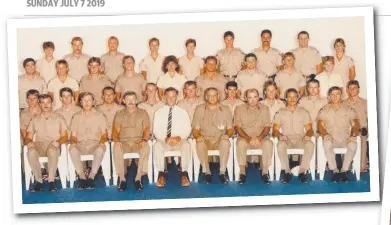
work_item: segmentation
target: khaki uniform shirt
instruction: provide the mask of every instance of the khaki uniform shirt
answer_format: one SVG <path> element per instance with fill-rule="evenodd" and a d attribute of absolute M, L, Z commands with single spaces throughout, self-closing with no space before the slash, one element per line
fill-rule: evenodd
<path fill-rule="evenodd" d="M 336 110 L 332 108 L 330 104 L 327 104 L 320 110 L 316 120 L 323 120 L 325 125 L 326 132 L 331 135 L 333 139 L 339 142 L 346 142 L 350 136 L 351 121 L 358 118 L 356 111 L 351 107 L 346 105 L 342 105 L 341 109 Z"/>
<path fill-rule="evenodd" d="M 195 55 L 190 59 L 188 59 L 187 55 L 183 55 L 185 56 L 180 57 L 178 61 L 179 64 L 182 69 L 183 73 L 183 74 L 187 79 L 188 80 L 194 80 L 197 78 L 196 77 L 200 76 L 200 71 L 204 66 L 204 62 L 201 57 Z"/>
<path fill-rule="evenodd" d="M 321 55 L 317 49 L 311 46 L 306 47 L 308 48 L 297 48 L 293 50 L 292 51 L 295 57 L 295 62 L 294 66 L 296 70 L 300 71 L 303 75 L 308 76 L 312 74 L 316 74 L 316 65 L 318 65 L 322 63 Z"/>
<path fill-rule="evenodd" d="M 153 105 L 151 105 L 145 102 L 140 102 L 142 103 L 138 104 L 138 108 L 143 109 L 146 111 L 149 117 L 151 126 L 151 132 L 153 128 L 153 123 L 154 113 L 159 109 L 165 105 L 166 104 L 162 101 L 159 102 Z"/>
<path fill-rule="evenodd" d="M 114 116 L 113 126 L 120 127 L 119 138 L 120 141 L 123 142 L 129 141 L 133 139 L 140 139 L 143 137 L 144 127 L 150 125 L 150 122 L 149 117 L 146 111 L 142 109 L 137 108 L 136 111 L 131 114 L 126 108 L 122 109 L 116 113 L 115 118 Z"/>
<path fill-rule="evenodd" d="M 19 104 L 19 108 L 24 108 L 28 107 L 26 99 L 26 94 L 30 89 L 34 89 L 38 91 L 40 95 L 41 94 L 47 94 L 47 86 L 44 80 L 41 76 L 34 76 L 33 79 L 29 80 L 26 75 L 22 75 L 18 77 L 18 84 Z"/>
<path fill-rule="evenodd" d="M 60 93 L 59 93 L 62 88 L 66 87 L 70 88 L 73 92 L 75 92 L 79 91 L 79 85 L 77 81 L 73 78 L 69 76 L 68 75 L 66 79 L 63 83 L 57 76 L 51 80 L 50 81 L 48 84 L 48 92 L 52 92 L 53 94 L 53 109 L 57 109 L 62 107 L 62 103 L 60 99 Z"/>
<path fill-rule="evenodd" d="M 278 72 L 276 78 L 275 76 L 275 81 L 277 85 L 280 89 L 280 98 L 286 99 L 285 98 L 285 93 L 289 88 L 293 88 L 297 90 L 299 93 L 300 88 L 305 86 L 306 85 L 306 81 L 304 77 L 300 72 L 296 70 L 291 73 L 285 70 L 282 70 Z"/>
<path fill-rule="evenodd" d="M 232 115 L 233 117 L 236 107 L 237 107 L 243 104 L 245 104 L 242 100 L 238 99 L 235 99 L 235 100 L 234 104 L 230 104 L 232 103 L 227 99 L 226 99 L 222 101 L 221 104 L 227 106 L 229 108 Z"/>
<path fill-rule="evenodd" d="M 81 111 L 82 109 L 79 107 L 75 105 L 71 105 L 73 106 L 69 109 L 66 109 L 62 107 L 54 111 L 56 113 L 58 113 L 62 115 L 66 121 L 67 126 L 70 127 L 71 120 L 74 114 Z"/>
<path fill-rule="evenodd" d="M 124 54 L 120 52 L 116 52 L 116 54 L 112 55 L 108 52 L 107 52 L 100 57 L 101 61 L 101 66 L 103 70 L 105 75 L 111 80 L 111 82 L 115 83 L 119 75 L 123 74 L 124 70 L 122 61 L 123 61 Z"/>
<path fill-rule="evenodd" d="M 46 118 L 41 114 L 34 116 L 31 121 L 27 129 L 27 132 L 35 134 L 35 140 L 36 142 L 45 141 L 56 141 L 61 138 L 61 132 L 66 131 L 67 129 L 67 125 L 65 120 L 62 115 L 52 112 L 52 114 L 47 118 Z"/>
<path fill-rule="evenodd" d="M 220 73 L 224 75 L 237 75 L 237 73 L 241 70 L 244 57 L 244 54 L 242 50 L 238 48 L 234 48 L 230 53 L 226 49 L 222 49 L 217 52 L 218 66 L 219 64 Z"/>
<path fill-rule="evenodd" d="M 270 113 L 268 108 L 262 104 L 258 104 L 256 108 L 251 108 L 248 104 L 244 104 L 237 107 L 235 111 L 234 118 L 234 126 L 240 126 L 248 136 L 253 137 L 259 136 L 262 132 L 265 127 L 271 126 Z"/>
<path fill-rule="evenodd" d="M 20 117 L 20 129 L 26 131 L 30 122 L 33 117 L 40 114 L 41 112 L 41 110 L 39 106 L 38 105 L 37 112 L 32 112 L 28 109 L 30 108 L 26 108 L 21 112 Z"/>
<path fill-rule="evenodd" d="M 106 117 L 108 121 L 108 137 L 111 138 L 112 131 L 112 127 L 115 115 L 118 111 L 124 108 L 122 105 L 119 105 L 115 103 L 114 104 L 113 108 L 107 108 L 104 104 L 100 105 L 97 107 Z"/>
<path fill-rule="evenodd" d="M 190 121 L 192 121 L 195 110 L 197 106 L 204 103 L 203 98 L 199 97 L 197 97 L 194 101 L 190 101 L 187 99 L 183 99 L 179 100 L 177 105 L 182 108 L 185 109 L 188 114 L 190 118 Z"/>
<path fill-rule="evenodd" d="M 287 138 L 291 140 L 295 140 L 302 139 L 305 135 L 305 126 L 310 123 L 312 123 L 311 117 L 309 112 L 304 108 L 299 106 L 297 106 L 295 110 L 293 112 L 288 109 L 290 108 L 285 107 L 280 109 L 275 115 L 274 120 L 274 124 L 279 124 L 283 135 L 289 137 Z"/>
<path fill-rule="evenodd" d="M 266 80 L 267 80 L 266 76 L 267 75 L 262 72 L 257 72 L 253 70 L 243 70 L 238 73 L 238 76 L 235 81 L 236 81 L 238 85 L 238 89 L 241 91 L 241 98 L 244 102 L 245 98 L 245 91 L 251 88 L 254 88 L 258 90 L 260 96 L 262 95 L 263 91 L 263 86 Z"/>
<path fill-rule="evenodd" d="M 108 86 L 112 87 L 113 86 L 109 78 L 104 75 L 100 75 L 97 77 L 91 77 L 90 75 L 86 75 L 81 78 L 80 83 L 80 93 L 85 92 L 91 92 L 94 96 L 97 105 L 99 105 L 103 103 L 102 94 L 103 87 L 104 88 Z"/>
<path fill-rule="evenodd" d="M 275 99 L 274 103 L 275 104 L 271 105 L 265 100 L 262 100 L 260 103 L 265 106 L 269 108 L 269 111 L 270 119 L 273 123 L 274 116 L 279 109 L 282 108 L 286 107 L 286 104 L 282 101 L 278 99 Z"/>
<path fill-rule="evenodd" d="M 221 100 L 225 99 L 225 85 L 227 81 L 222 75 L 218 75 L 213 77 L 213 79 L 211 79 L 205 75 L 202 75 L 198 77 L 197 76 L 196 81 L 198 89 L 198 96 L 199 96 L 203 98 L 204 96 L 204 92 L 207 88 L 211 87 L 215 87 L 219 91 L 219 95 L 220 99 Z"/>
<path fill-rule="evenodd" d="M 347 99 L 343 101 L 343 104 L 347 105 L 351 107 L 355 110 L 360 121 L 360 124 L 361 128 L 366 127 L 368 126 L 367 121 L 368 115 L 367 104 L 367 100 L 360 97 L 359 97 L 357 101 L 354 103 L 352 103 Z"/>
<path fill-rule="evenodd" d="M 318 114 L 320 109 L 324 106 L 328 104 L 328 102 L 327 98 L 319 97 L 315 100 L 310 100 L 309 97 L 304 97 L 300 99 L 299 106 L 303 107 L 307 110 L 308 110 L 311 116 L 313 123 L 312 123 L 314 132 L 315 131 L 317 131 L 317 123 L 316 118 Z"/>
<path fill-rule="evenodd" d="M 233 118 L 231 113 L 228 107 L 220 105 L 215 110 L 211 110 L 207 107 L 205 103 L 196 107 L 192 124 L 192 128 L 200 128 L 201 135 L 205 137 L 214 138 L 219 138 L 229 129 L 233 128 Z"/>
<path fill-rule="evenodd" d="M 88 67 L 88 62 L 91 57 L 88 55 L 83 53 L 80 57 L 78 57 L 74 56 L 71 52 L 71 54 L 66 55 L 65 54 L 64 59 L 68 62 L 69 68 L 68 74 L 79 82 L 83 76 L 87 75 L 89 74 Z"/>
<path fill-rule="evenodd" d="M 148 73 L 147 74 L 146 78 L 147 82 L 155 83 L 156 84 L 158 77 L 163 74 L 162 67 L 164 59 L 164 57 L 159 54 L 155 61 L 150 55 L 147 56 L 141 61 L 140 66 L 140 71 L 145 71 Z"/>
<path fill-rule="evenodd" d="M 94 141 L 100 141 L 101 137 L 108 129 L 108 123 L 107 119 L 103 113 L 94 108 L 87 114 L 83 111 L 78 112 L 73 115 L 70 126 L 70 129 L 73 134 L 76 134 L 77 139 L 79 142 Z"/>
<path fill-rule="evenodd" d="M 57 76 L 56 67 L 56 63 L 57 59 L 53 58 L 49 61 L 44 57 L 40 58 L 42 59 L 37 60 L 36 66 L 36 70 L 40 72 L 40 76 L 44 79 L 46 83 L 49 83 L 49 81 Z"/>
<path fill-rule="evenodd" d="M 345 54 L 344 55 L 339 61 L 335 55 L 335 65 L 334 69 L 335 73 L 339 74 L 341 75 L 344 86 L 342 87 L 346 88 L 346 86 L 349 80 L 349 69 L 355 66 L 355 64 L 352 58 L 349 56 Z"/>
<path fill-rule="evenodd" d="M 142 101 L 143 98 L 142 93 L 147 83 L 147 81 L 145 80 L 143 75 L 136 73 L 132 75 L 127 75 L 123 74 L 118 77 L 116 82 L 115 85 L 115 91 L 121 93 L 121 95 L 125 93 L 125 92 L 132 91 L 136 93 L 138 101 Z"/>
<path fill-rule="evenodd" d="M 281 54 L 279 50 L 271 47 L 268 51 L 264 51 L 262 47 L 260 47 L 253 50 L 253 52 L 257 58 L 257 70 L 267 75 L 267 76 L 271 76 L 277 72 L 277 66 L 281 66 L 282 64 L 282 58 Z"/>

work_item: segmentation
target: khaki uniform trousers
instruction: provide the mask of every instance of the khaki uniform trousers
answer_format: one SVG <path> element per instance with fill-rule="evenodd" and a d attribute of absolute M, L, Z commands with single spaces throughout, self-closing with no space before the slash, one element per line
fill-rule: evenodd
<path fill-rule="evenodd" d="M 81 158 L 82 155 L 93 155 L 92 167 L 91 170 L 90 177 L 93 179 L 97 172 L 102 162 L 105 152 L 105 150 L 100 146 L 99 141 L 91 140 L 87 140 L 74 145 L 70 145 L 70 156 L 73 163 L 75 167 L 76 171 L 80 178 L 84 179 L 85 175 L 83 169 Z M 107 152 L 110 149 L 106 149 Z"/>
<path fill-rule="evenodd" d="M 154 146 L 154 158 L 157 168 L 159 172 L 163 172 L 165 167 L 164 154 L 165 151 L 180 151 L 181 153 L 181 163 L 182 171 L 185 172 L 189 167 L 191 156 L 191 149 L 188 140 L 184 139 L 183 139 L 174 146 L 172 146 L 168 144 L 164 141 L 158 140 L 157 141 Z"/>
<path fill-rule="evenodd" d="M 42 178 L 41 165 L 39 161 L 39 157 L 48 157 L 48 181 L 50 182 L 54 181 L 54 179 L 56 172 L 58 164 L 58 159 L 60 155 L 60 149 L 61 148 L 50 145 L 52 141 L 39 141 L 41 142 L 36 142 L 34 143 L 35 147 L 29 148 L 27 155 L 28 160 L 29 164 L 32 169 L 34 175 L 34 179 L 42 183 Z"/>
<path fill-rule="evenodd" d="M 236 144 L 237 151 L 236 156 L 238 160 L 239 166 L 244 166 L 248 163 L 246 161 L 247 155 L 247 150 L 250 149 L 262 149 L 262 171 L 267 173 L 268 170 L 270 165 L 271 165 L 271 161 L 273 152 L 273 145 L 272 141 L 266 138 L 262 140 L 260 144 L 256 146 L 250 146 L 250 144 L 244 139 L 239 137 Z"/>
<path fill-rule="evenodd" d="M 287 150 L 290 148 L 295 148 L 304 149 L 304 152 L 300 166 L 301 171 L 302 170 L 308 170 L 310 166 L 310 162 L 313 155 L 315 146 L 313 142 L 310 140 L 298 139 L 294 139 L 292 140 L 288 139 L 287 141 L 283 141 L 279 140 L 277 144 L 277 152 L 280 159 L 281 164 L 281 168 L 286 171 L 290 171 L 289 163 L 289 159 Z"/>
<path fill-rule="evenodd" d="M 229 140 L 228 139 L 212 137 L 204 137 L 205 141 L 196 142 L 196 146 L 197 154 L 202 164 L 203 172 L 204 173 L 208 174 L 212 173 L 210 171 L 208 157 L 208 150 L 219 150 L 220 162 L 220 173 L 225 173 L 228 161 L 230 149 L 231 145 Z"/>
<path fill-rule="evenodd" d="M 342 141 L 330 140 L 323 140 L 323 146 L 330 170 L 334 170 L 337 169 L 336 159 L 335 154 L 333 149 L 336 148 L 347 148 L 347 151 L 343 158 L 343 160 L 342 171 L 346 171 L 349 170 L 352 161 L 356 153 L 357 147 L 357 143 L 355 142 Z"/>

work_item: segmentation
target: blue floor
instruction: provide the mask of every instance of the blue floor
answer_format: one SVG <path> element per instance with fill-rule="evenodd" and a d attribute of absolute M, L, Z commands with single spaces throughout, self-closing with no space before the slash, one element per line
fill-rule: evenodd
<path fill-rule="evenodd" d="M 119 192 L 115 186 L 106 186 L 103 177 L 97 177 L 96 182 L 97 188 L 94 190 L 88 190 L 80 191 L 76 189 L 61 189 L 61 185 L 60 181 L 56 181 L 59 190 L 55 193 L 49 193 L 47 183 L 43 184 L 45 192 L 37 193 L 32 193 L 27 191 L 23 188 L 23 204 L 48 203 L 81 202 L 114 201 L 133 200 L 167 199 L 188 198 L 224 197 L 247 196 L 283 195 L 306 194 L 319 194 L 342 193 L 365 192 L 370 192 L 369 172 L 361 174 L 361 180 L 357 182 L 354 174 L 349 173 L 350 183 L 339 183 L 335 184 L 330 182 L 330 173 L 326 173 L 323 181 L 317 180 L 313 181 L 308 184 L 301 184 L 295 176 L 290 184 L 283 184 L 275 180 L 271 185 L 264 185 L 260 178 L 260 172 L 255 164 L 250 163 L 247 173 L 247 182 L 242 185 L 232 182 L 226 185 L 220 184 L 217 173 L 218 168 L 216 163 L 212 163 L 211 168 L 213 175 L 213 184 L 204 184 L 201 175 L 199 183 L 193 183 L 188 187 L 181 187 L 179 174 L 175 165 L 169 168 L 168 180 L 165 188 L 159 188 L 152 184 L 148 184 L 147 178 L 143 180 L 144 186 L 144 190 L 140 191 L 135 190 L 132 182 L 136 170 L 133 164 L 128 170 L 128 189 L 124 192 Z"/>

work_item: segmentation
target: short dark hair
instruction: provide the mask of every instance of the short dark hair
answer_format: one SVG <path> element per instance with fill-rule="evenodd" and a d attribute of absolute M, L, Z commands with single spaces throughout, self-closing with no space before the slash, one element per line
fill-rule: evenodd
<path fill-rule="evenodd" d="M 175 71 L 178 73 L 180 69 L 180 68 L 177 57 L 173 55 L 170 55 L 166 57 L 165 58 L 162 65 L 162 70 L 165 74 L 166 73 L 168 72 L 167 66 L 170 62 L 174 62 L 176 65 Z"/>
<path fill-rule="evenodd" d="M 179 94 L 178 90 L 173 87 L 168 87 L 168 88 L 164 90 L 164 94 L 165 96 L 168 92 L 173 91 L 178 95 Z"/>
<path fill-rule="evenodd" d="M 253 53 L 249 53 L 245 55 L 244 61 L 248 60 L 247 59 L 247 58 L 254 57 L 257 61 L 257 56 Z"/>
<path fill-rule="evenodd" d="M 263 36 L 263 34 L 267 33 L 271 36 L 269 37 L 272 37 L 272 33 L 271 30 L 267 29 L 264 29 L 263 31 L 262 29 L 261 36 Z"/>
<path fill-rule="evenodd" d="M 135 97 L 137 101 L 137 94 L 133 91 L 128 91 L 124 93 L 123 92 L 122 99 L 124 99 L 128 96 L 135 96 Z"/>
<path fill-rule="evenodd" d="M 45 41 L 47 42 L 43 42 L 42 46 L 44 50 L 47 48 L 52 48 L 54 51 L 55 48 L 54 43 L 50 41 Z"/>
<path fill-rule="evenodd" d="M 191 43 L 193 43 L 195 48 L 196 46 L 196 41 L 197 40 L 190 38 L 186 40 L 185 45 L 186 46 Z"/>
<path fill-rule="evenodd" d="M 99 57 L 91 57 L 88 61 L 87 65 L 88 65 L 95 62 L 99 64 L 100 65 L 101 65 L 101 61 Z"/>
<path fill-rule="evenodd" d="M 258 98 L 260 95 L 258 94 L 260 94 L 258 90 L 254 88 L 249 88 L 251 89 L 247 89 L 245 92 L 245 97 L 247 98 L 248 97 L 248 93 L 253 92 L 257 93 Z"/>
<path fill-rule="evenodd" d="M 299 37 L 302 33 L 303 34 L 307 35 L 308 38 L 310 38 L 309 33 L 306 31 L 300 31 L 297 36 L 297 39 L 299 39 Z"/>
<path fill-rule="evenodd" d="M 71 93 L 72 98 L 74 95 L 73 90 L 72 89 L 68 87 L 63 87 L 65 88 L 61 88 L 59 92 L 61 98 L 63 94 L 63 92 L 67 92 Z"/>
<path fill-rule="evenodd" d="M 340 87 L 334 86 L 330 88 L 329 87 L 328 94 L 329 96 L 330 94 L 330 93 L 336 90 L 340 91 L 342 94 L 342 89 Z"/>
<path fill-rule="evenodd" d="M 79 41 L 83 44 L 83 41 L 81 37 L 77 36 L 75 37 L 73 37 L 71 41 L 71 45 L 72 44 L 74 43 L 72 42 Z"/>
<path fill-rule="evenodd" d="M 347 88 L 348 88 L 352 85 L 354 85 L 358 87 L 359 89 L 360 87 L 360 85 L 358 81 L 356 80 L 350 80 L 347 84 Z"/>
<path fill-rule="evenodd" d="M 35 96 L 39 98 L 39 91 L 35 89 L 31 89 L 27 91 L 26 94 L 26 98 L 27 98 L 31 95 L 37 95 Z"/>
<path fill-rule="evenodd" d="M 310 83 L 314 83 L 318 84 L 319 87 L 320 85 L 320 84 L 319 80 L 315 79 L 311 79 L 307 81 L 307 87 L 308 87 Z"/>
<path fill-rule="evenodd" d="M 160 44 L 160 42 L 158 38 L 154 37 L 150 39 L 148 43 L 149 43 L 149 47 L 150 46 L 152 42 L 157 42 L 159 46 Z"/>
<path fill-rule="evenodd" d="M 226 83 L 225 88 L 228 89 L 230 87 L 234 87 L 238 88 L 238 86 L 237 82 L 234 81 L 230 81 Z"/>
<path fill-rule="evenodd" d="M 66 60 L 62 59 L 56 61 L 56 66 L 62 64 L 67 66 L 65 67 L 69 67 L 68 62 Z"/>
<path fill-rule="evenodd" d="M 39 95 L 39 102 L 42 103 L 40 102 L 44 99 L 50 99 L 51 101 L 52 102 L 53 102 L 53 98 L 48 94 L 43 94 Z"/>
<path fill-rule="evenodd" d="M 299 94 L 299 92 L 294 88 L 290 88 L 286 90 L 285 95 L 285 99 L 287 99 L 289 93 L 293 93 L 292 92 L 296 94 L 298 98 Z"/>
<path fill-rule="evenodd" d="M 194 85 L 196 87 L 197 87 L 197 83 L 195 81 L 191 80 L 187 81 L 184 83 L 184 86 L 185 88 L 189 86 Z"/>
<path fill-rule="evenodd" d="M 224 34 L 224 39 L 229 36 L 231 36 L 234 40 L 235 38 L 234 33 L 231 31 L 226 31 Z"/>
<path fill-rule="evenodd" d="M 129 55 L 125 55 L 122 60 L 122 64 L 124 64 L 125 60 L 130 58 L 131 59 L 133 60 L 133 63 L 135 63 L 135 60 L 133 56 Z"/>
<path fill-rule="evenodd" d="M 95 100 L 94 94 L 93 94 L 90 92 L 84 92 L 80 93 L 80 94 L 78 98 L 79 98 L 79 103 L 81 106 L 82 99 L 86 96 L 91 96 L 93 101 Z"/>
<path fill-rule="evenodd" d="M 290 56 L 294 58 L 295 60 L 295 57 L 293 53 L 291 52 L 285 52 L 287 53 L 283 54 L 282 59 L 283 61 L 286 57 Z"/>
<path fill-rule="evenodd" d="M 33 62 L 35 66 L 36 62 L 33 58 L 26 58 L 23 62 L 23 67 L 26 67 L 27 63 L 32 62 Z"/>
<path fill-rule="evenodd" d="M 216 65 L 218 61 L 216 57 L 214 56 L 207 56 L 204 60 L 204 64 L 208 63 L 207 62 L 207 61 L 212 60 L 214 60 L 216 63 Z"/>
<path fill-rule="evenodd" d="M 113 91 L 114 95 L 115 93 L 115 89 L 113 87 L 107 86 L 103 88 L 102 91 L 102 96 L 104 93 L 104 91 L 109 90 Z"/>

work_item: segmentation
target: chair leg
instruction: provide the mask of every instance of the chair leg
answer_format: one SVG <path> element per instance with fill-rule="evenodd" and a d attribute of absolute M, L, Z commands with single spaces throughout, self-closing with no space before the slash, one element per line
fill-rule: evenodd
<path fill-rule="evenodd" d="M 150 185 L 152 182 L 153 184 L 153 174 L 154 162 L 153 157 L 154 157 L 153 153 L 153 148 L 152 141 L 148 141 L 149 146 L 150 150 L 149 158 L 148 169 L 148 177 Z M 156 173 L 155 176 L 157 176 Z"/>
<path fill-rule="evenodd" d="M 280 180 L 281 168 L 281 164 L 280 159 L 278 155 L 277 151 L 274 151 L 275 163 L 275 173 L 276 175 L 275 180 L 278 181 Z M 275 145 L 275 149 L 277 149 L 276 144 Z"/>
<path fill-rule="evenodd" d="M 28 150 L 27 146 L 24 146 L 23 149 L 24 155 L 23 153 L 24 157 L 24 161 L 25 175 L 25 189 L 28 190 L 29 190 L 29 188 L 31 180 L 32 174 L 32 170 L 28 162 L 27 154 Z"/>
<path fill-rule="evenodd" d="M 193 161 L 194 169 L 194 182 L 198 182 L 200 166 L 200 161 L 197 154 L 196 147 L 196 143 L 195 139 L 192 139 L 191 141 Z"/>
<path fill-rule="evenodd" d="M 318 165 L 319 179 L 321 180 L 325 179 L 324 178 L 326 163 L 326 158 L 323 146 L 323 141 L 321 137 L 318 137 L 317 146 L 318 155 L 317 153 L 318 159 Z"/>
<path fill-rule="evenodd" d="M 61 153 L 59 159 L 58 165 L 58 169 L 60 174 L 60 178 L 62 186 L 63 190 L 64 189 L 68 186 L 66 184 L 68 171 L 67 164 L 67 158 L 66 145 L 62 144 L 64 145 L 61 145 Z"/>
<path fill-rule="evenodd" d="M 237 151 L 236 146 L 237 140 L 236 136 L 233 141 L 233 145 L 236 147 L 233 148 L 233 152 L 234 158 L 233 156 L 234 160 L 233 158 L 234 162 L 233 160 L 234 166 L 234 179 L 235 181 L 239 181 L 240 171 L 240 169 L 237 158 Z"/>
<path fill-rule="evenodd" d="M 234 155 L 234 146 L 232 138 L 230 138 L 231 148 L 230 147 L 229 157 L 227 165 L 228 174 L 230 182 L 231 180 L 232 182 L 234 178 L 233 176 L 234 170 L 233 172 L 234 161 L 233 163 Z"/>
<path fill-rule="evenodd" d="M 117 185 L 118 181 L 118 175 L 115 167 L 114 152 L 114 142 L 112 142 L 111 145 L 111 152 L 112 158 L 111 156 L 112 162 L 112 167 L 113 175 L 112 173 L 113 180 L 113 184 L 114 186 Z"/>
<path fill-rule="evenodd" d="M 70 188 L 73 188 L 74 187 L 74 183 L 76 179 L 75 167 L 70 156 L 69 147 L 71 145 L 68 145 L 67 149 L 68 163 L 69 161 L 68 165 L 68 169 L 70 185 Z"/>
<path fill-rule="evenodd" d="M 353 159 L 353 167 L 356 177 L 357 181 L 361 180 L 360 179 L 360 177 L 361 169 L 360 171 L 361 155 L 361 140 L 360 136 L 357 136 L 357 150 L 355 155 Z"/>

